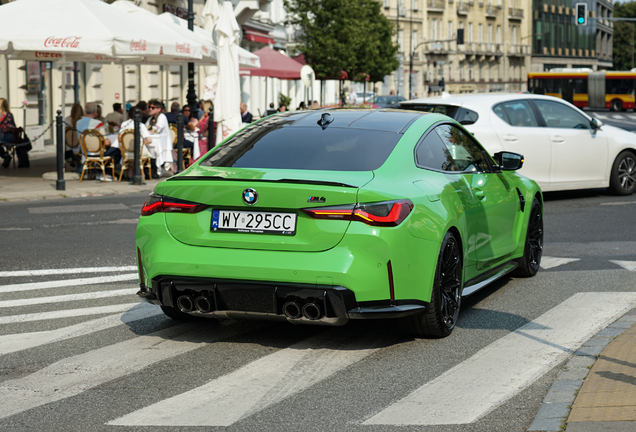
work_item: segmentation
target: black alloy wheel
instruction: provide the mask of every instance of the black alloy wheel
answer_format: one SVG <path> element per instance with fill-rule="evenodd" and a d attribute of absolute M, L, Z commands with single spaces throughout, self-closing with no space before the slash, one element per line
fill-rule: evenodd
<path fill-rule="evenodd" d="M 426 312 L 420 315 L 405 318 L 407 329 L 414 335 L 420 337 L 430 337 L 441 338 L 450 335 L 456 324 L 459 314 L 461 302 L 462 278 L 462 258 L 460 245 L 452 233 L 448 231 L 443 240 L 437 264 L 430 304 Z"/>
<path fill-rule="evenodd" d="M 541 205 L 538 199 L 534 198 L 530 214 L 523 256 L 519 261 L 519 265 L 513 274 L 522 277 L 530 277 L 535 276 L 539 269 L 542 255 L 543 243 L 543 217 Z"/>
<path fill-rule="evenodd" d="M 624 151 L 618 155 L 613 165 L 610 180 L 610 191 L 617 195 L 631 195 L 636 190 L 636 155 L 630 151 Z"/>

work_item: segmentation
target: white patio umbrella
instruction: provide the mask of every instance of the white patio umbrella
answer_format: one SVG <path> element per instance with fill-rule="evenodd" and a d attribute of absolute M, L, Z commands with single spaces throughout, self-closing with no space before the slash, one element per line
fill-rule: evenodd
<path fill-rule="evenodd" d="M 14 58 L 23 58 L 28 59 L 34 56 L 42 60 L 56 58 L 64 64 L 68 61 L 98 61 L 109 62 L 116 58 L 134 60 L 146 56 L 157 58 L 165 56 L 197 59 L 201 57 L 201 45 L 195 44 L 185 47 L 171 34 L 162 32 L 150 23 L 139 22 L 133 17 L 99 0 L 19 0 L 0 7 L 0 54 L 7 54 Z M 65 110 L 65 86 L 62 84 L 62 110 Z"/>
<path fill-rule="evenodd" d="M 217 134 L 216 145 L 241 128 L 240 99 L 240 85 L 238 51 L 238 46 L 241 35 L 241 30 L 235 18 L 231 1 L 225 1 L 222 6 L 218 21 L 215 27 L 215 36 L 217 44 L 219 67 L 217 92 L 214 104 L 214 116 L 217 123 Z"/>
<path fill-rule="evenodd" d="M 253 67 L 257 68 L 260 67 L 260 61 L 259 57 L 251 53 L 244 48 L 238 47 L 238 51 L 239 65 L 242 67 Z M 158 17 L 166 22 L 171 22 L 185 29 L 188 29 L 188 25 L 187 21 L 168 12 L 166 12 L 159 15 Z M 201 27 L 195 25 L 193 30 L 195 34 L 208 42 L 211 46 L 215 47 L 216 45 L 213 40 L 212 34 L 212 30 L 208 31 Z M 218 3 L 218 0 L 207 0 L 208 3 L 213 1 Z"/>

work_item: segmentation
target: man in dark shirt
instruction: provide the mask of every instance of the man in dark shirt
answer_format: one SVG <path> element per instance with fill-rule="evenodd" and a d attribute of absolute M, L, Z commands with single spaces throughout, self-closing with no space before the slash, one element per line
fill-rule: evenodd
<path fill-rule="evenodd" d="M 170 112 L 165 114 L 169 124 L 176 124 L 177 122 L 177 116 L 179 112 L 180 104 L 177 102 L 173 102 L 171 105 L 171 110 Z"/>
<path fill-rule="evenodd" d="M 242 123 L 251 123 L 253 119 L 253 117 L 251 113 L 247 110 L 247 106 L 245 103 L 241 103 L 240 108 L 242 119 Z"/>

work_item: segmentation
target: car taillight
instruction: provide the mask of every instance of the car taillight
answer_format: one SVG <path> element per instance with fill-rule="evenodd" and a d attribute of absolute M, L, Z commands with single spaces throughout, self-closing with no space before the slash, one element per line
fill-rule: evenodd
<path fill-rule="evenodd" d="M 160 212 L 191 213 L 196 213 L 201 211 L 208 207 L 207 205 L 192 202 L 169 197 L 160 195 L 153 192 L 149 196 L 143 206 L 141 212 L 141 216 L 148 216 Z"/>
<path fill-rule="evenodd" d="M 409 200 L 396 200 L 377 203 L 311 208 L 303 209 L 304 212 L 313 218 L 318 219 L 346 220 L 353 221 L 359 221 L 372 226 L 397 226 L 409 215 L 413 208 L 413 203 Z"/>

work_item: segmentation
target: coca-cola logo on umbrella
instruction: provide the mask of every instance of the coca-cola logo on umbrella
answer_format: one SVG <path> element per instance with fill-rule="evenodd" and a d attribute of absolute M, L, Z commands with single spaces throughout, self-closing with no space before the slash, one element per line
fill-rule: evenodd
<path fill-rule="evenodd" d="M 146 51 L 146 41 L 144 40 L 137 40 L 139 41 L 132 40 L 130 44 L 130 50 L 133 51 Z"/>
<path fill-rule="evenodd" d="M 189 54 L 190 52 L 190 45 L 187 43 L 181 43 L 183 44 L 176 43 L 176 52 L 181 53 L 185 53 Z"/>
<path fill-rule="evenodd" d="M 60 38 L 57 38 L 52 36 L 47 38 L 44 42 L 44 47 L 69 48 L 78 48 L 79 46 L 81 37 L 72 36 Z"/>

